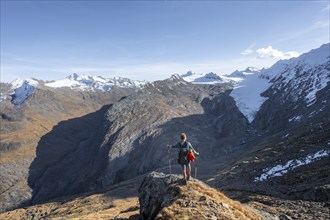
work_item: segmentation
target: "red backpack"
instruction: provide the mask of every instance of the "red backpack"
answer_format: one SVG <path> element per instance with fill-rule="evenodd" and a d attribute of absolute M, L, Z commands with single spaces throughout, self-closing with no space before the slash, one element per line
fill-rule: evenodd
<path fill-rule="evenodd" d="M 191 148 L 190 150 L 189 148 L 188 153 L 188 160 L 192 162 L 194 162 L 195 158 L 195 156 Z"/>

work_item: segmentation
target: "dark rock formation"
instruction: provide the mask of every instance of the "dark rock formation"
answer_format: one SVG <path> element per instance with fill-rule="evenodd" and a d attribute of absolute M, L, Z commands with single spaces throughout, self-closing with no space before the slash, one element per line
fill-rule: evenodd
<path fill-rule="evenodd" d="M 180 182 L 182 182 L 182 178 L 178 175 L 166 175 L 162 173 L 152 172 L 145 178 L 141 184 L 138 193 L 139 191 L 140 214 L 143 219 L 154 219 L 157 215 L 161 209 L 171 204 L 175 198 L 179 195 L 180 191 L 179 186 Z"/>

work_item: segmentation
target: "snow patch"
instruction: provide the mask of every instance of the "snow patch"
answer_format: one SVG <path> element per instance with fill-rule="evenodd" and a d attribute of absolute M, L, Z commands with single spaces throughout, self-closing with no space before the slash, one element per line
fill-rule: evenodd
<path fill-rule="evenodd" d="M 10 95 L 14 98 L 12 98 L 12 103 L 16 105 L 20 105 L 34 93 L 39 83 L 36 80 L 30 79 L 25 80 L 20 79 L 16 80 L 11 83 L 14 90 L 14 93 Z"/>
<path fill-rule="evenodd" d="M 1 102 L 7 99 L 7 94 L 3 93 L 0 93 L 0 102 Z"/>
<path fill-rule="evenodd" d="M 273 177 L 282 176 L 289 171 L 290 171 L 301 166 L 309 164 L 318 160 L 322 158 L 323 157 L 329 156 L 329 151 L 327 150 L 322 150 L 310 155 L 309 155 L 302 159 L 289 160 L 285 165 L 281 165 L 281 164 L 275 166 L 271 168 L 267 168 L 262 171 L 264 172 L 260 177 L 256 177 L 254 181 L 256 182 L 259 181 L 264 181 L 268 179 Z"/>
<path fill-rule="evenodd" d="M 177 74 L 175 74 L 171 76 L 170 79 L 170 80 L 175 81 L 175 80 L 179 80 L 182 78 Z"/>
<path fill-rule="evenodd" d="M 295 116 L 289 119 L 289 122 L 296 121 L 298 122 L 301 121 L 301 120 L 303 116 L 301 115 L 297 116 Z"/>

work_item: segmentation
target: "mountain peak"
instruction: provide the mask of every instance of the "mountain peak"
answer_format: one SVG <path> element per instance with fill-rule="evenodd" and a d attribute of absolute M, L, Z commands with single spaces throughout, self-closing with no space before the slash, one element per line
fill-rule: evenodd
<path fill-rule="evenodd" d="M 67 78 L 71 80 L 76 80 L 81 76 L 79 74 L 75 73 L 72 74 L 67 77 Z"/>
<path fill-rule="evenodd" d="M 189 71 L 185 74 L 181 75 L 182 78 L 186 81 L 194 83 L 202 84 L 206 84 L 219 83 L 223 82 L 223 80 L 220 76 L 213 72 L 207 73 L 208 74 L 193 73 L 190 71 Z"/>
<path fill-rule="evenodd" d="M 191 72 L 193 71 L 189 71 L 185 74 L 182 74 L 181 76 L 182 78 L 191 76 L 195 74 L 196 73 Z"/>
<path fill-rule="evenodd" d="M 249 73 L 254 73 L 258 71 L 259 71 L 259 69 L 255 67 L 248 67 L 243 71 Z"/>
<path fill-rule="evenodd" d="M 170 78 L 170 80 L 174 80 L 172 81 L 179 80 L 183 80 L 183 78 L 178 74 L 173 74 Z"/>
<path fill-rule="evenodd" d="M 39 84 L 38 81 L 37 81 L 33 79 L 27 79 L 23 80 L 21 79 L 17 79 L 11 83 L 12 85 L 12 89 L 14 89 L 14 93 L 10 96 L 14 97 L 12 99 L 12 103 L 16 105 L 20 105 L 21 104 L 28 98 L 33 94 L 36 88 Z"/>

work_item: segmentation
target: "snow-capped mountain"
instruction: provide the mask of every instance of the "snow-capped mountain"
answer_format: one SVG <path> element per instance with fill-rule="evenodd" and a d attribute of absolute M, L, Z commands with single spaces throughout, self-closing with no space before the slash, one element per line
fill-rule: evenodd
<path fill-rule="evenodd" d="M 262 78 L 270 79 L 272 83 L 271 89 L 275 92 L 281 90 L 286 90 L 286 100 L 290 99 L 296 101 L 302 97 L 308 106 L 315 104 L 316 98 L 316 93 L 326 87 L 330 80 L 330 44 L 323 44 L 320 48 L 312 50 L 310 52 L 303 54 L 299 57 L 288 60 L 279 61 L 270 68 L 262 72 L 261 77 Z"/>
<path fill-rule="evenodd" d="M 234 88 L 230 95 L 234 98 L 238 107 L 248 120 L 251 123 L 262 105 L 268 98 L 260 94 L 271 88 L 275 94 L 278 91 L 285 91 L 285 95 L 284 99 L 289 99 L 295 101 L 302 99 L 309 106 L 316 102 L 316 93 L 324 88 L 328 85 L 330 75 L 329 58 L 330 60 L 329 50 L 330 52 L 329 44 L 325 44 L 320 47 L 298 57 L 287 60 L 280 60 L 271 67 L 267 69 L 260 69 L 253 67 L 248 67 L 242 71 L 237 70 L 230 74 L 225 75 L 221 77 L 212 72 L 207 74 L 195 73 L 190 71 L 180 76 L 185 80 L 194 83 L 199 84 L 232 83 Z"/>
<path fill-rule="evenodd" d="M 8 98 L 6 97 L 12 96 L 12 103 L 16 105 L 20 105 L 21 104 L 34 93 L 39 83 L 37 80 L 31 79 L 26 79 L 24 80 L 20 79 L 16 79 L 18 80 L 14 80 L 10 85 L 10 89 L 6 92 L 2 94 L 1 95 L 1 99 L 0 101 L 6 100 Z"/>
<path fill-rule="evenodd" d="M 316 93 L 324 88 L 328 85 L 330 78 L 330 57 L 329 53 L 330 49 L 330 44 L 325 44 L 320 47 L 302 55 L 299 57 L 288 60 L 283 60 L 279 61 L 269 68 L 260 71 L 253 69 L 248 69 L 244 71 L 245 73 L 249 72 L 250 74 L 244 74 L 244 80 L 240 81 L 231 93 L 231 95 L 235 100 L 237 105 L 242 113 L 248 118 L 249 122 L 252 122 L 256 113 L 267 98 L 261 95 L 266 89 L 271 89 L 274 94 L 280 91 L 284 91 L 282 99 L 282 102 L 290 100 L 296 102 L 303 99 L 308 107 L 316 102 Z M 239 72 L 232 73 L 237 76 Z"/>
<path fill-rule="evenodd" d="M 21 104 L 34 93 L 37 87 L 42 86 L 50 87 L 55 88 L 68 87 L 74 90 L 89 91 L 95 92 L 99 91 L 103 92 L 110 91 L 113 86 L 116 86 L 121 88 L 140 89 L 148 82 L 144 81 L 131 80 L 129 79 L 120 77 L 108 78 L 104 78 L 100 76 L 90 76 L 82 74 L 78 74 L 74 73 L 63 79 L 49 82 L 45 82 L 40 80 L 30 79 L 18 79 L 13 81 L 10 85 L 10 89 L 0 95 L 0 101 L 6 100 L 10 96 L 12 96 L 12 103 L 16 105 L 20 105 Z"/>
<path fill-rule="evenodd" d="M 61 87 L 69 87 L 73 89 L 88 90 L 94 90 L 96 89 L 104 91 L 108 91 L 110 90 L 112 86 L 116 86 L 124 88 L 131 88 L 135 89 L 138 88 L 142 88 L 146 83 L 146 81 L 138 81 L 120 77 L 109 78 L 107 79 L 100 76 L 90 76 L 82 74 L 78 74 L 74 73 L 64 79 L 55 81 L 48 83 L 44 84 L 47 86 L 56 88 Z"/>
<path fill-rule="evenodd" d="M 260 69 L 259 69 L 255 67 L 247 67 L 245 70 L 241 71 L 237 70 L 230 74 L 224 75 L 227 77 L 241 78 L 245 78 L 248 75 L 254 74 L 260 72 Z"/>
<path fill-rule="evenodd" d="M 211 72 L 206 74 L 196 73 L 191 72 L 193 71 L 189 71 L 185 74 L 181 75 L 182 78 L 186 81 L 198 84 L 209 84 L 220 83 L 224 82 L 224 79 L 220 77 L 220 76 L 215 73 Z"/>

